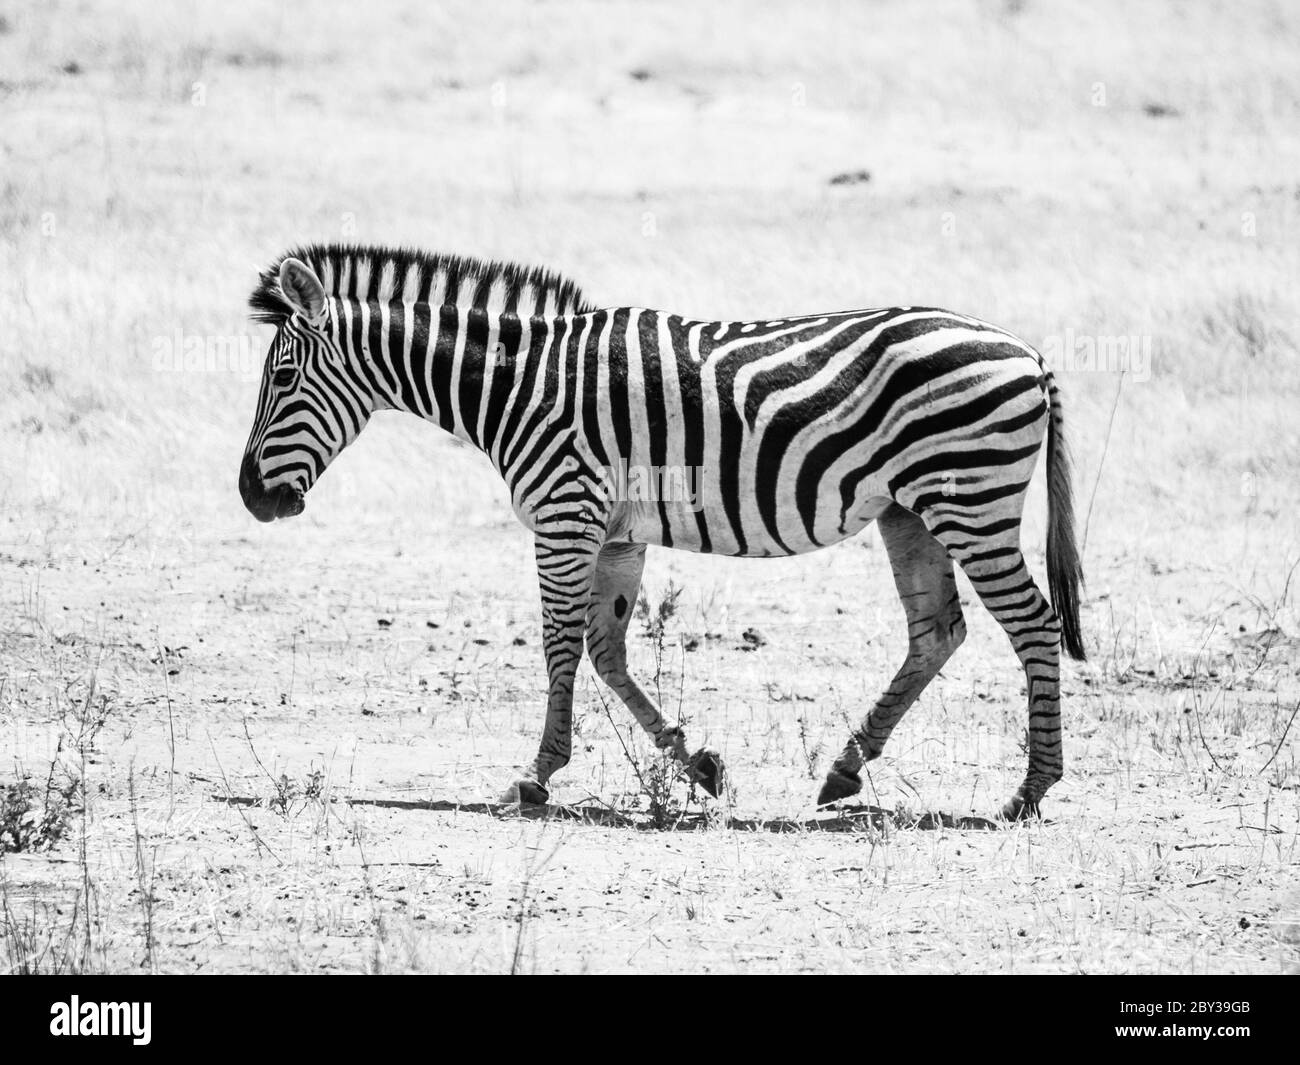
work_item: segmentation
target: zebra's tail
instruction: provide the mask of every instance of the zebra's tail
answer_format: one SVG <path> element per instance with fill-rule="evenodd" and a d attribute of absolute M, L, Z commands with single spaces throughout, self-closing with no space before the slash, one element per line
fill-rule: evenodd
<path fill-rule="evenodd" d="M 1075 539 L 1075 524 L 1069 456 L 1064 435 L 1064 417 L 1058 389 L 1050 371 L 1045 369 L 1045 381 L 1049 396 L 1050 411 L 1047 444 L 1048 508 L 1047 554 L 1048 583 L 1051 599 L 1061 624 L 1063 646 L 1071 657 L 1080 661 L 1085 659 L 1079 616 L 1079 589 L 1083 578 L 1082 565 Z"/>

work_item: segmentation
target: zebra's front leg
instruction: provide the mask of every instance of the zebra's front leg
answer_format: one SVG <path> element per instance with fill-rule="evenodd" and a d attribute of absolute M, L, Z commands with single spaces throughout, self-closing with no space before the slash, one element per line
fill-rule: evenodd
<path fill-rule="evenodd" d="M 546 718 L 537 756 L 503 795 L 502 802 L 544 804 L 550 799 L 546 785 L 552 775 L 567 764 L 571 756 L 572 704 L 575 673 L 582 654 L 584 625 L 598 550 L 598 535 L 603 536 L 603 530 L 565 527 L 550 532 L 539 529 L 534 542 L 541 595 L 543 644 L 548 673 L 548 693 Z"/>
<path fill-rule="evenodd" d="M 645 559 L 645 545 L 633 543 L 609 543 L 602 548 L 597 560 L 586 622 L 587 651 L 598 674 L 628 708 L 659 749 L 669 751 L 684 768 L 688 776 L 717 798 L 724 778 L 722 760 L 716 752 L 704 747 L 691 756 L 687 754 L 683 728 L 666 722 L 656 704 L 627 672 L 626 653 L 626 633 L 638 595 Z"/>

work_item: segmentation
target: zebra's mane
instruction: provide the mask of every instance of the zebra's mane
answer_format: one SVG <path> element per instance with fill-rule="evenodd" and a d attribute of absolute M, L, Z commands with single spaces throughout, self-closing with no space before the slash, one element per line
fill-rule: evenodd
<path fill-rule="evenodd" d="M 374 302 L 427 303 L 518 314 L 555 316 L 593 311 L 576 284 L 544 268 L 524 266 L 514 263 L 402 248 L 333 244 L 314 244 L 290 249 L 262 273 L 249 301 L 254 320 L 280 325 L 293 311 L 279 287 L 279 269 L 284 259 L 295 258 L 309 265 L 320 279 L 329 296 Z"/>

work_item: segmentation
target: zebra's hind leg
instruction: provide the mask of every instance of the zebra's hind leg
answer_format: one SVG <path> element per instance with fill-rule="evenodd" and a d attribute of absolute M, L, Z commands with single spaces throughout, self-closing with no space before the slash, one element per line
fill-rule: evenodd
<path fill-rule="evenodd" d="M 1037 815 L 1043 794 L 1063 775 L 1063 757 L 1059 702 L 1059 668 L 1060 624 L 1053 607 L 1034 582 L 1016 541 L 997 546 L 952 544 L 950 549 L 970 579 L 982 602 L 1003 628 L 1024 668 L 1028 695 L 1029 766 L 1024 782 L 1002 809 L 1001 816 L 1009 821 Z"/>
<path fill-rule="evenodd" d="M 598 674 L 628 708 L 660 750 L 668 750 L 686 770 L 687 774 L 713 796 L 718 796 L 722 781 L 723 769 L 720 756 L 705 748 L 688 757 L 686 752 L 684 731 L 678 726 L 668 724 L 654 702 L 627 672 L 626 653 L 626 633 L 637 599 L 645 558 L 645 545 L 634 543 L 609 543 L 602 547 L 597 561 L 586 621 L 586 639 L 589 656 Z"/>
<path fill-rule="evenodd" d="M 955 581 L 952 562 L 945 550 L 916 515 L 897 504 L 890 504 L 877 519 L 907 620 L 909 644 L 906 660 L 834 763 L 818 796 L 819 806 L 857 793 L 863 787 L 859 773 L 863 763 L 877 758 L 898 721 L 965 638 L 965 626 Z"/>

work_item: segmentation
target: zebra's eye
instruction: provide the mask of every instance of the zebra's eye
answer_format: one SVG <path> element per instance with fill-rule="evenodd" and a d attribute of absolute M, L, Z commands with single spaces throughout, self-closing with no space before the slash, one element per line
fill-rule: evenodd
<path fill-rule="evenodd" d="M 295 383 L 297 376 L 297 370 L 293 367 L 282 367 L 274 371 L 272 378 L 273 383 L 277 388 L 286 389 L 290 387 Z"/>

